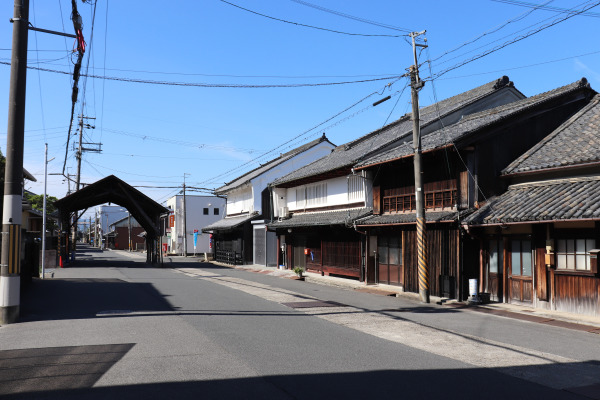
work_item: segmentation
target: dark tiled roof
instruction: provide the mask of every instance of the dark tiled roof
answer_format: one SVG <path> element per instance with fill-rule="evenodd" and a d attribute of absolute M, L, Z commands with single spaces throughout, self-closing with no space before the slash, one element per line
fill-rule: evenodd
<path fill-rule="evenodd" d="M 227 217 L 220 220 L 206 227 L 202 228 L 202 232 L 217 231 L 226 231 L 231 230 L 239 226 L 248 221 L 254 220 L 260 217 L 257 213 L 252 213 L 239 216 L 231 217 Z"/>
<path fill-rule="evenodd" d="M 456 123 L 430 133 L 422 137 L 422 151 L 426 151 L 431 150 L 445 146 L 469 135 L 476 131 L 513 116 L 531 109 L 556 98 L 575 91 L 585 87 L 589 87 L 588 81 L 584 78 L 581 80 L 573 83 L 544 93 L 466 116 Z M 359 167 L 363 167 L 402 158 L 413 154 L 412 137 L 392 148 L 381 152 L 370 157 L 357 165 Z"/>
<path fill-rule="evenodd" d="M 352 224 L 355 220 L 365 216 L 372 212 L 372 208 L 361 208 L 357 209 L 348 209 L 339 211 L 295 213 L 289 218 L 267 224 L 269 229 L 282 228 L 287 228 L 313 226 L 342 225 Z"/>
<path fill-rule="evenodd" d="M 465 219 L 465 223 L 474 225 L 559 220 L 600 219 L 600 177 L 588 177 L 584 178 L 572 178 L 533 183 L 520 184 L 512 186 L 504 193 L 491 201 L 485 206 Z"/>
<path fill-rule="evenodd" d="M 299 154 L 306 151 L 319 144 L 325 141 L 331 144 L 324 134 L 319 138 L 294 149 L 286 153 L 282 154 L 278 157 L 265 163 L 254 169 L 238 177 L 224 185 L 216 189 L 214 193 L 221 194 L 249 182 L 249 181 L 267 171 Z"/>
<path fill-rule="evenodd" d="M 320 159 L 281 178 L 275 180 L 274 185 L 282 184 L 296 180 L 322 174 L 338 169 L 352 166 L 367 155 L 389 145 L 395 141 L 411 137 L 412 127 L 411 115 L 407 114 L 396 121 L 382 128 L 351 142 L 337 147 L 327 156 Z M 497 80 L 478 87 L 434 104 L 423 108 L 420 113 L 421 125 L 424 126 L 434 121 L 440 116 L 445 116 L 479 100 L 504 87 L 513 86 L 507 76 Z"/>
<path fill-rule="evenodd" d="M 509 165 L 502 173 L 507 175 L 539 170 L 558 167 L 600 162 L 600 95 L 596 95 L 589 104 L 535 146 Z"/>
<path fill-rule="evenodd" d="M 374 215 L 363 218 L 357 221 L 356 225 L 360 226 L 383 225 L 396 225 L 416 223 L 416 213 L 399 213 L 397 214 L 390 214 Z M 431 211 L 425 213 L 426 222 L 444 222 L 457 221 L 469 212 L 462 210 L 459 214 L 457 211 Z"/>

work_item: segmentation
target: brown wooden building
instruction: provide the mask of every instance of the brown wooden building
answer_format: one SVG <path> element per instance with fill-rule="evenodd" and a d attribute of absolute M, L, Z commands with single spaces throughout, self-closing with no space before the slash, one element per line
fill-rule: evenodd
<path fill-rule="evenodd" d="M 337 147 L 328 155 L 273 182 L 272 187 L 276 212 L 283 208 L 289 210 L 289 215 L 280 214 L 278 220 L 268 224 L 268 229 L 277 232 L 280 251 L 279 260 L 289 268 L 299 266 L 326 274 L 352 278 L 371 283 L 376 282 L 404 285 L 413 275 L 400 279 L 398 267 L 393 265 L 387 269 L 377 272 L 371 261 L 377 249 L 377 242 L 368 241 L 364 228 L 357 228 L 355 223 L 370 215 L 373 209 L 380 210 L 379 197 L 373 198 L 381 184 L 392 191 L 396 184 L 395 179 L 406 180 L 412 170 L 396 169 L 397 164 L 404 168 L 404 163 L 394 164 L 381 175 L 381 168 L 377 167 L 361 173 L 356 167 L 372 157 L 403 146 L 412 135 L 412 117 L 408 113 L 396 121 L 353 141 Z M 512 103 L 525 97 L 514 86 L 507 76 L 496 80 L 423 108 L 421 112 L 421 131 L 426 137 L 435 133 L 444 126 L 454 124 L 467 116 L 498 106 Z M 397 231 L 389 239 L 391 250 L 386 250 L 393 261 L 401 239 Z M 456 235 L 444 232 L 449 241 L 456 241 Z M 396 187 L 405 188 L 409 185 L 405 182 Z M 380 244 L 388 240 L 381 237 Z M 402 253 L 409 258 L 410 253 Z M 366 163 L 363 169 L 369 169 Z"/>
<path fill-rule="evenodd" d="M 464 234 L 460 227 L 464 218 L 489 198 L 504 192 L 508 182 L 500 177 L 500 172 L 522 154 L 588 104 L 594 93 L 583 79 L 572 84 L 545 93 L 466 116 L 456 123 L 424 135 L 422 139 L 423 155 L 422 159 L 430 276 L 429 288 L 432 295 L 466 299 L 468 280 L 480 276 L 479 238 Z M 373 215 L 356 221 L 358 227 L 368 235 L 366 281 L 403 286 L 405 291 L 418 292 L 415 197 L 412 140 L 407 140 L 370 157 L 355 166 L 356 171 L 368 169 L 375 177 L 373 184 Z"/>
<path fill-rule="evenodd" d="M 596 95 L 589 104 L 503 170 L 502 176 L 506 182 L 511 184 L 506 191 L 463 221 L 465 229 L 480 242 L 479 263 L 479 291 L 490 293 L 494 300 L 568 312 L 600 316 L 600 280 L 595 249 L 600 248 L 600 96 Z"/>

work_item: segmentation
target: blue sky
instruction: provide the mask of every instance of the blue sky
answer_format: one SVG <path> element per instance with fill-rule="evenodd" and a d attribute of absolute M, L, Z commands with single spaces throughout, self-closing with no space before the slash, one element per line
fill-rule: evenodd
<path fill-rule="evenodd" d="M 591 8 L 587 15 L 576 16 L 447 73 L 431 82 L 429 64 L 434 75 L 566 16 L 558 11 L 592 5 L 596 1 L 528 0 L 545 8 L 534 10 L 521 1 L 409 1 L 373 0 L 368 2 L 333 0 L 311 0 L 308 5 L 294 0 L 230 0 L 233 4 L 273 18 L 342 32 L 369 35 L 399 35 L 395 37 L 347 35 L 285 23 L 241 9 L 219 0 L 165 2 L 97 0 L 77 3 L 83 22 L 87 48 L 82 72 L 121 80 L 82 78 L 76 112 L 97 119 L 88 121 L 96 128 L 85 130 L 84 142 L 102 143 L 102 154 L 84 152 L 81 182 L 92 183 L 111 173 L 136 186 L 181 186 L 185 172 L 187 185 L 214 188 L 277 155 L 325 133 L 334 144 L 342 144 L 381 127 L 411 110 L 409 89 L 400 94 L 407 81 L 390 79 L 352 84 L 286 88 L 200 87 L 189 84 L 286 85 L 368 80 L 402 75 L 413 62 L 405 32 L 426 30 L 429 48 L 420 54 L 419 62 L 433 61 L 422 66 L 421 76 L 427 80 L 420 99 L 421 107 L 507 75 L 527 97 L 586 77 L 594 89 L 600 88 L 600 7 Z M 64 73 L 28 70 L 24 166 L 39 180 L 27 187 L 38 194 L 43 192 L 44 142 L 49 144 L 49 173 L 62 172 L 71 107 L 71 76 Z M 29 31 L 29 65 L 57 71 L 72 71 L 74 39 Z M 30 21 L 36 27 L 72 33 L 70 0 L 30 0 Z M 0 8 L 0 62 L 10 62 L 13 2 L 5 0 Z M 0 147 L 5 153 L 10 66 L 0 63 L 0 127 Z M 53 174 L 48 179 L 48 194 L 62 198 L 69 188 L 65 179 Z M 175 188 L 139 188 L 160 203 L 179 191 Z M 68 173 L 76 173 L 76 162 L 72 146 L 78 138 L 71 135 L 66 165 Z M 376 23 L 365 23 L 311 7 L 311 4 Z M 316 129 L 309 130 L 369 95 L 367 99 Z M 125 82 L 126 79 L 185 84 L 167 85 Z M 396 96 L 375 108 L 368 105 L 390 94 Z M 472 44 L 462 45 L 487 33 Z M 438 57 L 458 47 L 457 51 Z"/>

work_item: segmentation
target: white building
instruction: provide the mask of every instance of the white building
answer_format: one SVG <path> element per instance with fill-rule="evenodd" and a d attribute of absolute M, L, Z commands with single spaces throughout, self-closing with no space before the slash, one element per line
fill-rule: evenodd
<path fill-rule="evenodd" d="M 167 200 L 167 207 L 171 210 L 171 214 L 167 222 L 167 252 L 183 255 L 186 247 L 187 247 L 187 254 L 208 253 L 212 252 L 209 241 L 210 234 L 201 232 L 203 228 L 222 219 L 225 214 L 225 199 L 214 196 L 209 196 L 185 195 L 185 208 L 183 195 L 176 195 Z M 195 249 L 194 246 L 194 232 L 196 232 L 197 239 Z M 184 214 L 186 219 L 185 229 L 187 234 L 184 236 Z M 185 238 L 187 238 L 187 246 L 186 245 Z"/>
<path fill-rule="evenodd" d="M 102 205 L 97 208 L 96 212 L 96 216 L 98 232 L 98 237 L 102 238 L 109 232 L 109 228 L 112 224 L 121 219 L 128 216 L 128 212 L 126 208 L 116 205 Z M 98 246 L 99 242 L 94 244 Z"/>
<path fill-rule="evenodd" d="M 287 152 L 238 177 L 215 191 L 218 195 L 227 196 L 227 211 L 225 219 L 206 228 L 205 231 L 212 232 L 215 236 L 216 259 L 223 262 L 237 264 L 247 264 L 276 265 L 277 245 L 275 234 L 266 230 L 266 223 L 270 222 L 273 215 L 270 188 L 270 183 L 329 154 L 335 146 L 324 136 Z"/>

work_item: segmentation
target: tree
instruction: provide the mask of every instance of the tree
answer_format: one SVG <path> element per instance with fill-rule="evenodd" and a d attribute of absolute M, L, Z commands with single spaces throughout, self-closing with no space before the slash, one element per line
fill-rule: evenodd
<path fill-rule="evenodd" d="M 25 197 L 28 202 L 32 205 L 32 208 L 42 212 L 43 210 L 43 203 L 44 195 L 40 194 L 41 195 L 36 195 L 31 193 L 25 192 Z M 56 197 L 47 195 L 46 200 L 46 210 L 49 215 L 56 210 L 54 202 L 58 200 Z"/>
<path fill-rule="evenodd" d="M 26 191 L 24 196 L 27 201 L 32 205 L 32 208 L 38 211 L 43 212 L 43 202 L 44 196 L 43 194 L 37 195 L 27 192 Z M 47 214 L 53 213 L 56 209 L 54 202 L 58 200 L 56 197 L 46 195 L 46 210 Z M 47 229 L 52 230 L 56 228 L 56 224 L 54 220 L 51 219 L 47 221 Z"/>

